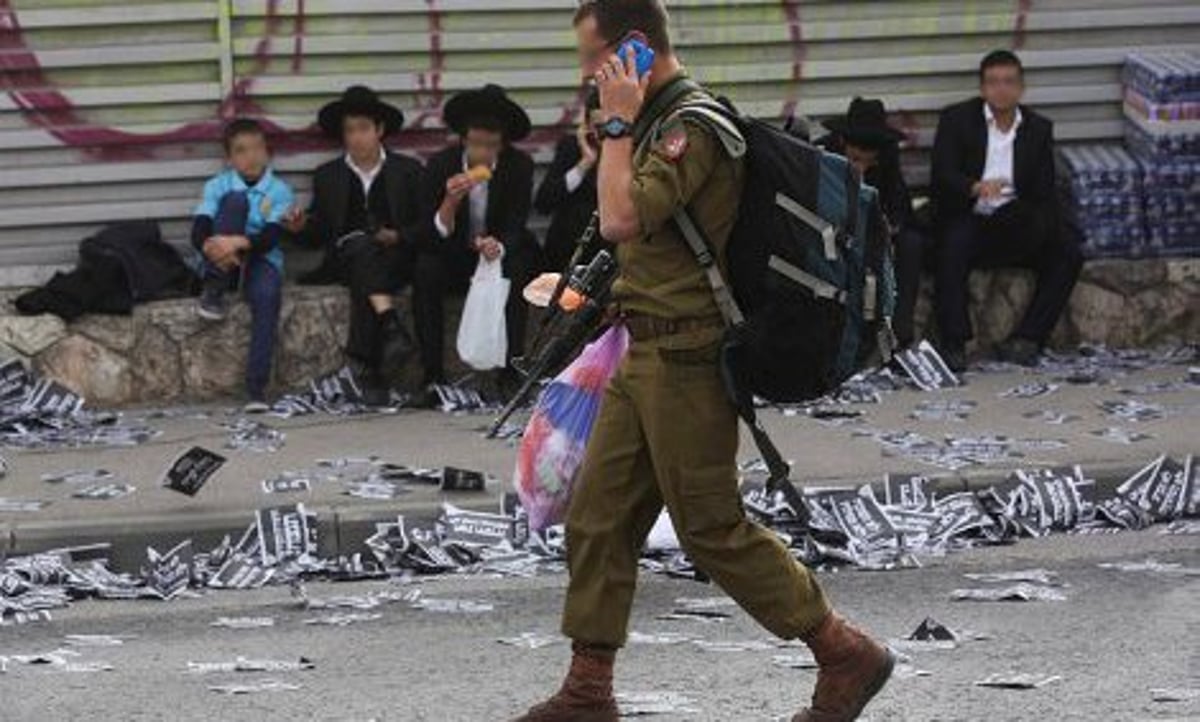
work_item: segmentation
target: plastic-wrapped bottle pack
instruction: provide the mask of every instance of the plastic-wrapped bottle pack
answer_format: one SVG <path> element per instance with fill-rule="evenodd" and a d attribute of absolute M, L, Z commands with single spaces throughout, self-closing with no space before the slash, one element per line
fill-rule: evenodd
<path fill-rule="evenodd" d="M 1128 56 L 1123 73 L 1125 84 L 1126 146 L 1143 167 L 1142 209 L 1145 226 L 1145 253 L 1163 256 L 1200 256 L 1200 52 L 1175 51 L 1156 53 L 1134 53 Z"/>
<path fill-rule="evenodd" d="M 1059 151 L 1059 175 L 1060 190 L 1068 217 L 1084 236 L 1084 255 L 1090 258 L 1117 257 L 1138 257 L 1146 253 L 1146 228 L 1144 220 L 1143 199 L 1144 176 L 1141 164 L 1122 147 L 1115 145 L 1066 146 Z"/>

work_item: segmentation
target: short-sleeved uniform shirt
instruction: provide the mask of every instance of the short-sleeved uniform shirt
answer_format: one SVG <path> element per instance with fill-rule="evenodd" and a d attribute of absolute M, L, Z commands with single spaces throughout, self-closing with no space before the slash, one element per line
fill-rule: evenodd
<path fill-rule="evenodd" d="M 670 319 L 721 317 L 711 287 L 697 259 L 671 218 L 678 207 L 685 205 L 709 242 L 724 272 L 725 249 L 736 218 L 744 179 L 744 162 L 729 155 L 715 133 L 699 121 L 671 116 L 672 112 L 689 98 L 685 95 L 668 110 L 657 132 L 634 153 L 633 199 L 640 218 L 640 238 L 619 245 L 617 251 L 621 274 L 614 284 L 614 296 L 624 312 Z M 644 108 L 653 100 L 648 97 Z"/>
<path fill-rule="evenodd" d="M 195 216 L 206 216 L 215 220 L 221 199 L 230 192 L 243 192 L 247 194 L 249 211 L 245 235 L 252 238 L 262 233 L 268 224 L 281 224 L 284 217 L 295 202 L 294 194 L 290 186 L 269 168 L 253 186 L 248 186 L 244 179 L 232 168 L 226 168 L 207 181 L 204 187 L 203 198 L 195 211 Z M 275 247 L 266 254 L 266 259 L 279 270 L 283 268 L 283 254 L 281 248 Z"/>

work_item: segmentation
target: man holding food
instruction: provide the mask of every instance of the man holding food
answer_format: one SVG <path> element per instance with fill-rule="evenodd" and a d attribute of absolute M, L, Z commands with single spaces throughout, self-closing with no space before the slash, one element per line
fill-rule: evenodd
<path fill-rule="evenodd" d="M 526 137 L 532 128 L 528 114 L 497 85 L 488 85 L 480 89 L 460 93 L 448 101 L 442 114 L 446 125 L 458 136 L 456 141 L 428 160 L 425 182 L 425 208 L 432 227 L 431 242 L 419 254 L 414 282 L 414 307 L 426 384 L 444 383 L 444 298 L 448 293 L 464 294 L 481 256 L 490 261 L 499 260 L 512 288 L 506 309 L 506 319 L 509 359 L 523 355 L 527 309 L 520 292 L 539 268 L 537 241 L 526 227 L 531 205 L 534 164 L 531 157 L 511 144 Z M 514 383 L 519 380 L 510 364 L 501 382 Z"/>

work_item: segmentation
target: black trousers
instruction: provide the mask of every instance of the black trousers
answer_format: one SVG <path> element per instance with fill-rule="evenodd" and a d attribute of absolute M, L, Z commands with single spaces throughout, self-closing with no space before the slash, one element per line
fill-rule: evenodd
<path fill-rule="evenodd" d="M 463 296 L 468 292 L 478 259 L 476 254 L 452 254 L 423 251 L 416 256 L 414 279 L 414 312 L 417 336 L 421 352 L 421 359 L 427 384 L 445 382 L 444 348 L 445 344 L 445 298 L 449 295 Z M 523 355 L 525 346 L 528 306 L 523 296 L 524 287 L 534 278 L 541 267 L 541 254 L 535 237 L 530 234 L 506 246 L 502 263 L 503 275 L 512 282 L 506 309 L 506 331 L 509 360 Z"/>
<path fill-rule="evenodd" d="M 346 356 L 371 368 L 377 368 L 380 362 L 382 340 L 380 320 L 369 300 L 371 296 L 382 294 L 393 295 L 405 287 L 412 279 L 414 254 L 410 247 L 398 246 L 384 246 L 364 237 L 347 242 L 336 254 L 342 280 L 350 289 L 350 325 L 346 348 Z"/>
<path fill-rule="evenodd" d="M 968 312 L 968 280 L 971 270 L 1012 266 L 1032 269 L 1037 273 L 1036 292 L 1024 316 L 1013 336 L 1040 344 L 1045 343 L 1067 304 L 1083 263 L 1078 232 L 1034 206 L 1018 199 L 1009 203 L 988 218 L 971 214 L 950 220 L 942 229 L 937 256 L 936 289 L 936 309 L 941 341 L 950 346 L 965 344 L 972 336 Z"/>
<path fill-rule="evenodd" d="M 893 321 L 893 329 L 901 347 L 907 347 L 915 341 L 915 308 L 923 271 L 932 266 L 935 245 L 932 236 L 923 229 L 910 227 L 902 230 L 894 237 L 894 259 L 897 287 L 897 301 Z"/>

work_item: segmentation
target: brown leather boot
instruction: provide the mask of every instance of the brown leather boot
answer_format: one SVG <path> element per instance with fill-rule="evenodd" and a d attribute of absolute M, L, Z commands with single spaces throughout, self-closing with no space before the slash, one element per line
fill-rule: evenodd
<path fill-rule="evenodd" d="M 574 643 L 573 647 L 573 657 L 568 674 L 559 692 L 547 701 L 532 708 L 524 715 L 517 718 L 512 722 L 617 722 L 619 715 L 613 692 L 612 680 L 615 649 Z"/>
<path fill-rule="evenodd" d="M 792 722 L 849 722 L 856 719 L 866 705 L 884 686 L 892 673 L 895 662 L 894 654 L 832 611 L 803 641 L 810 647 L 819 666 L 818 675 L 811 706 L 795 716 Z"/>

